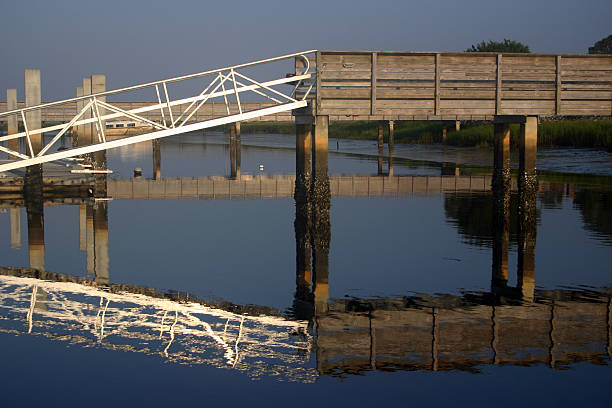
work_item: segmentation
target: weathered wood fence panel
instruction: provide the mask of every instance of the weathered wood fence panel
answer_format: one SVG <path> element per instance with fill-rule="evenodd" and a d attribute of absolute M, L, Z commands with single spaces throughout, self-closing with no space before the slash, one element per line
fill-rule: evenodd
<path fill-rule="evenodd" d="M 553 55 L 531 54 L 370 52 L 335 51 L 319 51 L 310 62 L 311 71 L 317 71 L 316 87 L 312 96 L 317 114 L 330 116 L 331 120 L 380 119 L 401 120 L 445 119 L 450 120 L 491 119 L 496 115 L 580 116 L 612 116 L 612 55 Z M 296 59 L 296 70 L 303 70 L 305 62 Z"/>

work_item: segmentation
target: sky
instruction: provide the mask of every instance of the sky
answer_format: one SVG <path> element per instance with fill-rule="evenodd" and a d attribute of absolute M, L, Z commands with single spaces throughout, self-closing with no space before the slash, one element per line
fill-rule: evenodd
<path fill-rule="evenodd" d="M 23 100 L 24 68 L 41 68 L 43 101 L 49 101 L 72 97 L 82 77 L 100 73 L 107 75 L 107 90 L 310 49 L 335 50 L 461 51 L 481 41 L 510 39 L 522 42 L 538 53 L 583 53 L 598 40 L 612 34 L 612 0 L 516 0 L 510 1 L 482 0 L 432 0 L 426 1 L 352 0 L 302 1 L 252 0 L 196 1 L 190 0 L 56 1 L 2 0 L 0 7 L 0 100 L 6 100 L 6 88 L 18 88 L 18 100 Z"/>

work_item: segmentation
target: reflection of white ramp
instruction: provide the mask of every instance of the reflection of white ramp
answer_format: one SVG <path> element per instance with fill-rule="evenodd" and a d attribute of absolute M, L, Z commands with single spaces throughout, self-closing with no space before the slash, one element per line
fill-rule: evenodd
<path fill-rule="evenodd" d="M 27 150 L 25 154 L 0 146 L 0 150 L 18 158 L 14 161 L 0 165 L 0 172 L 136 143 L 246 120 L 300 108 L 307 106 L 308 91 L 297 100 L 296 89 L 306 80 L 310 78 L 307 54 L 314 52 L 308 51 L 254 62 L 134 86 L 0 113 L 0 118 L 15 115 L 23 122 L 25 131 L 20 133 L 0 137 L 0 142 L 23 138 L 26 142 Z M 66 124 L 44 127 L 40 129 L 29 129 L 26 117 L 26 113 L 67 104 L 75 102 L 83 103 L 83 107 L 71 121 Z M 254 66 L 286 60 L 293 61 L 294 57 L 304 59 L 306 68 L 303 73 L 290 77 L 282 77 L 262 82 L 255 80 L 239 71 Z M 129 119 L 144 123 L 152 127 L 154 131 L 111 141 L 106 141 L 104 120 Z M 137 91 L 141 92 L 144 88 L 154 90 L 158 104 L 127 110 L 122 109 L 105 100 L 109 96 Z M 90 145 L 54 152 L 56 144 L 65 133 L 82 125 L 95 126 L 96 136 Z M 203 90 L 193 97 L 172 100 L 169 95 L 168 84 L 203 78 L 205 84 Z M 225 105 L 225 114 L 209 120 L 193 123 L 189 123 L 206 102 L 211 102 L 216 98 L 223 98 Z M 271 102 L 270 106 L 244 112 L 240 97 L 243 92 L 251 92 Z M 42 147 L 41 151 L 34 151 L 32 138 L 47 132 L 58 132 L 51 141 Z M 290 93 L 278 91 L 275 87 L 282 84 L 293 86 Z M 230 103 L 235 102 L 239 112 L 231 112 Z M 159 115 L 160 120 L 154 120 L 152 115 Z M 176 108 L 180 111 L 176 118 Z M 163 99 L 160 92 L 160 86 L 163 92 Z"/>
<path fill-rule="evenodd" d="M 89 347 L 94 345 L 108 349 L 157 354 L 179 364 L 203 364 L 242 371 L 251 377 L 266 375 L 282 375 L 287 380 L 313 382 L 316 372 L 304 366 L 308 363 L 313 341 L 307 330 L 307 322 L 287 320 L 277 316 L 255 316 L 235 313 L 194 302 L 180 302 L 127 292 L 110 292 L 97 287 L 71 282 L 52 282 L 31 278 L 0 275 L 0 332 L 39 335 Z"/>

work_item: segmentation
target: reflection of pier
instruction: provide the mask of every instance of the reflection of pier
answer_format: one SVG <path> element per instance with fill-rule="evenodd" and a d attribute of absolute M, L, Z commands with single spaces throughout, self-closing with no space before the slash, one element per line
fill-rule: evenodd
<path fill-rule="evenodd" d="M 560 291 L 535 291 L 536 302 L 527 304 L 513 303 L 511 299 L 496 298 L 488 293 L 468 294 L 462 297 L 452 296 L 430 297 L 425 296 L 370 300 L 347 300 L 330 302 L 328 314 L 317 318 L 318 369 L 321 374 L 354 374 L 372 369 L 393 370 L 478 370 L 478 366 L 493 364 L 531 365 L 542 364 L 555 368 L 582 361 L 607 365 L 611 354 L 610 347 L 611 335 L 610 318 L 612 314 L 609 292 Z"/>
<path fill-rule="evenodd" d="M 296 176 L 255 177 L 239 176 L 239 163 L 231 177 L 162 179 L 159 165 L 154 180 L 107 180 L 105 176 L 95 176 L 85 192 L 80 186 L 71 191 L 72 199 L 59 192 L 58 186 L 32 189 L 36 182 L 3 201 L 6 205 L 27 207 L 30 263 L 34 269 L 0 268 L 0 327 L 0 331 L 18 334 L 33 333 L 86 345 L 158 354 L 178 363 L 203 364 L 240 369 L 252 376 L 282 373 L 288 379 L 311 382 L 317 374 L 304 366 L 315 358 L 318 375 L 345 375 L 371 370 L 476 370 L 487 364 L 544 365 L 556 368 L 581 361 L 607 365 L 611 354 L 612 329 L 612 306 L 610 289 L 545 291 L 535 289 L 536 190 L 542 187 L 535 178 L 535 150 L 523 149 L 518 181 L 518 247 L 517 288 L 508 287 L 508 260 L 511 180 L 507 150 L 499 148 L 506 143 L 507 129 L 503 124 L 497 126 L 496 170 L 493 178 L 481 176 L 328 176 L 326 121 L 318 116 L 313 123 L 306 121 L 297 123 Z M 147 288 L 110 284 L 107 197 L 118 199 L 252 199 L 295 197 L 296 289 L 290 316 L 271 308 L 203 302 L 191 296 L 169 295 Z M 491 292 L 433 296 L 424 295 L 376 299 L 330 299 L 329 254 L 332 247 L 330 208 L 332 195 L 361 196 L 399 196 L 407 194 L 439 194 L 445 192 L 488 192 L 493 186 Z M 80 205 L 81 248 L 87 251 L 88 274 L 86 280 L 44 271 L 44 204 L 63 200 Z M 12 246 L 20 246 L 20 230 L 13 228 Z"/>
<path fill-rule="evenodd" d="M 308 360 L 312 342 L 306 328 L 307 322 L 291 321 L 270 313 L 270 309 L 226 304 L 217 305 L 179 294 L 164 294 L 151 289 L 124 285 L 97 286 L 94 282 L 82 280 L 66 275 L 52 274 L 30 269 L 0 268 L 0 332 L 19 334 L 29 333 L 84 346 L 97 346 L 112 350 L 120 350 L 161 355 L 171 361 L 182 364 L 207 364 L 222 368 L 231 368 L 245 372 L 252 377 L 283 374 L 288 379 L 310 382 L 317 373 L 303 366 Z"/>
<path fill-rule="evenodd" d="M 155 180 L 108 180 L 108 195 L 114 199 L 253 199 L 293 197 L 295 189 L 295 175 L 279 175 L 277 176 L 244 176 L 234 179 L 222 177 L 211 177 Z M 451 177 L 429 176 L 403 176 L 393 177 L 359 176 L 329 176 L 329 186 L 332 196 L 397 196 L 415 193 L 440 193 L 446 191 L 469 191 L 480 192 L 490 190 L 490 176 L 467 176 Z"/>
<path fill-rule="evenodd" d="M 17 334 L 29 333 L 84 346 L 93 346 L 159 355 L 179 364 L 204 364 L 240 370 L 253 377 L 282 374 L 284 378 L 296 381 L 313 381 L 317 375 L 349 375 L 371 370 L 464 370 L 477 372 L 481 366 L 510 364 L 519 366 L 541 364 L 557 369 L 580 361 L 607 365 L 611 355 L 612 311 L 610 289 L 584 291 L 560 290 L 551 291 L 535 290 L 534 302 L 524 303 L 512 298 L 496 296 L 490 293 L 466 293 L 462 295 L 416 296 L 379 299 L 331 299 L 312 321 L 314 333 L 310 333 L 306 321 L 289 319 L 280 311 L 263 306 L 244 306 L 223 302 L 206 302 L 186 293 L 163 293 L 150 288 L 119 284 L 103 285 L 70 276 L 23 268 L 0 268 L 0 332 Z M 306 367 L 315 350 L 317 373 Z"/>
<path fill-rule="evenodd" d="M 235 179 L 218 176 L 194 178 L 167 178 L 154 180 L 148 179 L 107 179 L 107 197 L 114 199 L 257 199 L 293 197 L 295 186 L 295 175 L 255 176 L 244 175 Z M 334 196 L 397 196 L 412 194 L 438 194 L 446 192 L 485 192 L 491 190 L 491 176 L 398 176 L 386 177 L 363 175 L 337 175 L 329 177 L 330 193 Z M 88 198 L 89 181 L 87 184 L 61 185 L 44 185 L 43 194 L 46 203 L 78 203 L 80 199 Z M 0 195 L 0 205 L 23 205 L 22 185 L 13 185 L 12 189 Z"/>

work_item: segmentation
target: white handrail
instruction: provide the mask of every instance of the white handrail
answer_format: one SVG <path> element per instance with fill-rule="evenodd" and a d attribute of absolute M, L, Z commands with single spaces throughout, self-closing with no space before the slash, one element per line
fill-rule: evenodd
<path fill-rule="evenodd" d="M 157 85 L 191 79 L 230 70 L 234 70 L 281 60 L 296 57 L 304 58 L 307 63 L 308 70 L 309 64 L 308 58 L 304 57 L 305 54 L 312 54 L 318 50 L 310 50 L 302 52 L 294 53 L 272 58 L 265 59 L 212 70 L 156 81 L 128 87 L 77 97 L 42 104 L 9 111 L 1 112 L 0 117 L 18 113 L 22 111 L 25 112 L 32 110 L 40 109 L 61 104 L 88 99 L 95 96 L 96 97 L 106 96 L 129 91 L 141 89 Z"/>

